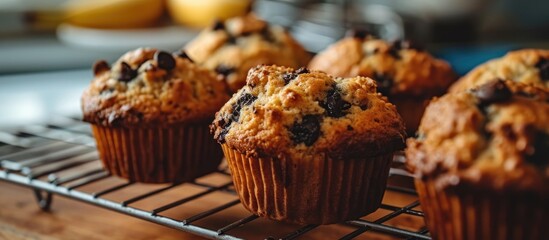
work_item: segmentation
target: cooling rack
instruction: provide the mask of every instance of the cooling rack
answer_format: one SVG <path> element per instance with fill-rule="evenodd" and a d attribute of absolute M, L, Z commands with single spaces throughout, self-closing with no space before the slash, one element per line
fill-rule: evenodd
<path fill-rule="evenodd" d="M 102 169 L 89 125 L 76 118 L 56 117 L 46 124 L 24 126 L 12 131 L 0 131 L 0 180 L 28 187 L 33 191 L 39 207 L 47 212 L 53 201 L 53 196 L 58 195 L 176 229 L 212 239 L 339 239 L 431 239 L 424 224 L 423 215 L 409 174 L 402 169 L 403 157 L 399 155 L 395 157 L 383 203 L 378 211 L 358 219 L 338 224 L 326 225 L 299 225 L 283 223 L 260 218 L 244 210 L 237 197 L 227 168 L 223 166 L 216 172 L 189 183 L 175 184 L 145 184 L 129 182 L 111 175 Z"/>

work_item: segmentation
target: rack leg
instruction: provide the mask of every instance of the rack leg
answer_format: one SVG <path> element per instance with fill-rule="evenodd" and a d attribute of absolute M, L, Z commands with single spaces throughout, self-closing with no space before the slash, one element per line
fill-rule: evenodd
<path fill-rule="evenodd" d="M 50 192 L 45 191 L 41 190 L 34 188 L 36 189 L 33 189 L 37 202 L 41 210 L 45 211 L 49 211 L 50 209 L 53 194 Z"/>

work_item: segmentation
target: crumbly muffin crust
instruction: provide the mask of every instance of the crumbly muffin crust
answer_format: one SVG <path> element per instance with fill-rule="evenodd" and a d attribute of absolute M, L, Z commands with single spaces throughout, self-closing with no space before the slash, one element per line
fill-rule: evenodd
<path fill-rule="evenodd" d="M 334 159 L 353 158 L 386 154 L 402 148 L 405 135 L 403 123 L 394 106 L 376 91 L 376 85 L 373 80 L 363 77 L 345 78 L 333 77 L 323 72 L 274 66 L 257 66 L 249 72 L 246 86 L 233 95 L 217 114 L 211 129 L 219 143 L 224 143 L 240 152 L 256 157 L 267 157 L 300 159 L 306 156 L 327 156 Z"/>
<path fill-rule="evenodd" d="M 419 96 L 427 99 L 444 93 L 456 77 L 449 64 L 442 60 L 436 59 L 428 53 L 409 41 L 397 41 L 390 43 L 373 37 L 367 34 L 356 34 L 338 41 L 314 57 L 309 64 L 309 69 L 324 71 L 332 75 L 344 77 L 362 76 L 369 77 L 377 81 L 379 91 L 390 98 L 394 96 Z"/>
<path fill-rule="evenodd" d="M 510 52 L 501 58 L 495 59 L 478 66 L 451 86 L 450 92 L 457 92 L 466 90 L 493 80 L 498 78 L 511 80 L 522 83 L 533 85 L 537 87 L 549 89 L 549 50 L 535 49 L 524 49 Z"/>
<path fill-rule="evenodd" d="M 217 79 L 213 73 L 194 64 L 183 54 L 175 55 L 151 48 L 139 48 L 125 54 L 113 64 L 112 70 L 105 61 L 98 61 L 93 68 L 95 76 L 90 85 L 83 93 L 81 105 L 83 112 L 83 119 L 88 122 L 104 126 L 123 127 L 154 125 L 158 126 L 165 125 L 196 122 L 213 118 L 214 114 L 229 98 L 225 84 Z"/>
<path fill-rule="evenodd" d="M 418 139 L 409 139 L 406 153 L 408 167 L 420 177 L 437 180 L 437 187 L 443 187 L 466 185 L 479 189 L 486 188 L 499 191 L 527 191 L 549 195 L 549 104 L 546 91 L 511 81 L 496 80 L 487 83 L 473 90 L 448 94 L 431 102 L 421 122 Z"/>
<path fill-rule="evenodd" d="M 216 22 L 209 28 L 201 32 L 198 37 L 189 43 L 184 48 L 185 50 L 193 60 L 209 69 L 214 70 L 220 75 L 225 78 L 231 90 L 235 92 L 245 84 L 248 70 L 258 65 L 265 64 L 269 65 L 273 64 L 298 68 L 306 66 L 311 57 L 299 43 L 292 38 L 286 30 L 279 26 L 271 25 L 250 13 L 249 15 L 229 19 L 224 22 Z"/>

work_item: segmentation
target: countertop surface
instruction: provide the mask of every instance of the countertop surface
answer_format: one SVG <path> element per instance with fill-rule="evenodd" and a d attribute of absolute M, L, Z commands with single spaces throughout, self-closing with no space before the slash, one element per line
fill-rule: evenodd
<path fill-rule="evenodd" d="M 41 211 L 36 203 L 33 193 L 30 189 L 0 181 L 0 207 L 0 239 L 12 240 L 57 239 L 76 239 L 80 240 L 91 239 L 148 239 L 204 239 L 195 235 L 176 230 L 100 208 L 61 197 L 55 195 L 51 211 L 47 212 Z"/>
<path fill-rule="evenodd" d="M 54 195 L 50 212 L 40 211 L 31 189 L 0 181 L 0 223 L 0 239 L 18 240 L 39 239 L 137 239 L 203 239 L 201 237 L 100 208 L 95 206 Z M 280 223 L 270 220 L 260 218 L 230 232 L 231 235 L 247 239 L 262 239 L 269 235 L 281 237 L 298 229 L 299 225 Z M 230 201 L 236 199 L 235 195 L 217 193 L 169 211 L 166 215 L 175 219 L 182 219 Z M 238 204 L 195 224 L 206 228 L 215 229 L 250 215 L 242 205 Z M 339 239 L 357 228 L 337 224 L 320 226 L 298 239 Z M 179 199 L 182 194 L 195 192 L 199 189 L 184 186 L 166 193 L 160 197 L 137 204 L 136 207 L 145 209 Z M 415 231 L 424 225 L 422 218 L 405 214 L 389 220 L 385 224 Z M 384 198 L 384 203 L 397 206 L 403 206 L 413 201 L 415 197 L 388 191 Z M 354 239 L 361 240 L 378 240 L 401 239 L 397 237 L 376 232 L 368 231 Z M 363 218 L 372 221 L 381 217 L 391 212 L 381 209 Z M 115 194 L 106 197 L 110 199 L 120 199 L 121 195 Z M 131 194 L 131 190 L 125 192 L 124 195 Z"/>

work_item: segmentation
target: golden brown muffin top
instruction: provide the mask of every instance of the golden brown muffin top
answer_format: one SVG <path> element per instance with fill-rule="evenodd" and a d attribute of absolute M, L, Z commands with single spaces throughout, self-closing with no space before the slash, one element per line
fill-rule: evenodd
<path fill-rule="evenodd" d="M 402 40 L 389 43 L 366 34 L 347 37 L 335 43 L 314 57 L 309 65 L 309 69 L 324 71 L 333 75 L 342 77 L 363 76 L 372 78 L 378 82 L 378 91 L 389 97 L 398 96 L 420 96 L 426 98 L 443 94 L 456 77 L 450 66 L 447 62 L 435 58 L 411 42 Z"/>
<path fill-rule="evenodd" d="M 491 60 L 478 66 L 451 86 L 450 92 L 454 92 L 463 91 L 485 83 L 498 78 L 511 80 L 522 83 L 529 84 L 542 88 L 549 89 L 549 50 L 533 49 L 525 49 L 523 50 L 511 51 L 501 58 Z"/>
<path fill-rule="evenodd" d="M 274 66 L 257 66 L 249 71 L 246 85 L 233 96 L 219 111 L 211 128 L 218 142 L 223 143 L 241 152 L 261 157 L 276 157 L 289 156 L 299 158 L 312 155 L 329 157 L 339 159 L 373 156 L 390 153 L 403 147 L 405 133 L 403 123 L 394 106 L 384 97 L 376 91 L 376 85 L 373 80 L 363 77 L 345 78 L 333 77 L 325 73 L 302 68 L 295 70 L 291 68 Z"/>
<path fill-rule="evenodd" d="M 204 30 L 192 41 L 184 47 L 185 50 L 193 60 L 209 69 L 214 70 L 225 78 L 231 90 L 235 92 L 245 84 L 248 70 L 255 66 L 264 64 L 269 65 L 273 64 L 298 68 L 306 66 L 311 57 L 299 43 L 292 38 L 286 30 L 279 26 L 271 25 L 252 14 L 245 15 L 229 19 L 224 22 L 217 21 L 209 28 Z"/>
<path fill-rule="evenodd" d="M 83 92 L 81 105 L 84 120 L 93 123 L 105 126 L 122 127 L 141 126 L 150 124 L 155 125 L 165 125 L 183 123 L 189 123 L 213 118 L 214 114 L 229 98 L 225 84 L 216 78 L 215 74 L 192 63 L 184 53 L 174 55 L 151 48 L 139 48 L 125 54 L 113 64 L 112 70 L 104 60 L 96 62 L 93 69 L 95 77 L 88 88 Z"/>
<path fill-rule="evenodd" d="M 408 167 L 420 177 L 435 179 L 439 187 L 455 186 L 462 184 L 499 190 L 523 190 L 549 194 L 549 111 L 548 92 L 510 81 L 496 80 L 469 91 L 448 94 L 431 102 L 424 115 L 419 130 L 419 138 L 409 139 L 406 153 Z"/>

